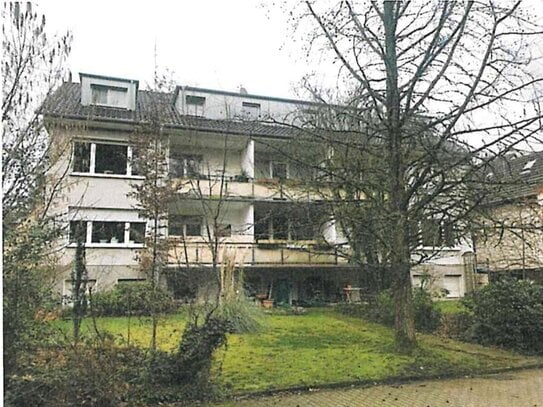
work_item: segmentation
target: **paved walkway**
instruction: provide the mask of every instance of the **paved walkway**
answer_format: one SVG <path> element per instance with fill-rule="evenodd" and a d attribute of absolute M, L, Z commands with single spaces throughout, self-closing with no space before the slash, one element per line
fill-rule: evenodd
<path fill-rule="evenodd" d="M 491 375 L 485 377 L 417 382 L 400 385 L 382 385 L 366 388 L 355 388 L 311 391 L 306 393 L 292 394 L 280 394 L 268 397 L 246 400 L 239 400 L 230 405 L 240 406 L 279 407 L 327 407 L 381 407 L 385 406 L 414 407 L 543 407 L 543 369 L 537 369 Z"/>

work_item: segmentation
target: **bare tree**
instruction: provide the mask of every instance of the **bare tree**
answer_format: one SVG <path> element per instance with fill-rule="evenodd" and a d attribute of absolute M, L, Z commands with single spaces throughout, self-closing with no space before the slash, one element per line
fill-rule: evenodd
<path fill-rule="evenodd" d="M 410 270 L 420 244 L 419 222 L 425 218 L 433 218 L 443 225 L 453 227 L 458 237 L 469 234 L 475 214 L 490 187 L 482 175 L 486 164 L 514 147 L 534 148 L 534 144 L 541 146 L 541 88 L 543 77 L 533 66 L 533 44 L 541 40 L 541 31 L 518 1 L 435 1 L 419 2 L 387 0 L 366 2 L 342 1 L 332 5 L 305 1 L 294 14 L 294 27 L 308 39 L 307 52 L 338 65 L 337 90 L 332 98 L 306 80 L 306 86 L 332 116 L 333 131 L 310 131 L 305 128 L 302 133 L 312 137 L 314 143 L 330 146 L 335 156 L 356 157 L 370 164 L 349 170 L 343 158 L 343 166 L 323 168 L 338 186 L 338 200 L 364 201 L 366 210 L 370 206 L 379 222 L 368 230 L 380 246 L 379 257 L 391 276 L 396 311 L 395 326 L 397 347 L 407 351 L 416 345 L 412 309 Z"/>
<path fill-rule="evenodd" d="M 169 244 L 165 231 L 168 212 L 168 203 L 177 192 L 175 185 L 168 182 L 165 176 L 167 172 L 167 155 L 168 135 L 164 130 L 166 108 L 163 90 L 168 89 L 169 83 L 166 75 L 161 75 L 156 69 L 152 89 L 149 93 L 147 116 L 132 136 L 131 142 L 134 146 L 135 156 L 130 158 L 134 173 L 144 176 L 143 180 L 132 185 L 133 189 L 131 195 L 138 202 L 137 207 L 141 217 L 147 220 L 147 230 L 144 248 L 139 251 L 140 268 L 150 282 L 151 290 L 150 314 L 152 319 L 151 349 L 156 350 L 156 338 L 158 322 L 155 300 L 161 277 L 167 266 L 168 260 Z"/>
<path fill-rule="evenodd" d="M 26 350 L 38 336 L 35 329 L 34 315 L 43 304 L 48 292 L 47 282 L 52 271 L 50 249 L 54 240 L 60 231 L 45 214 L 53 196 L 51 189 L 45 194 L 45 173 L 55 157 L 49 155 L 50 148 L 38 110 L 45 97 L 57 85 L 64 75 L 64 64 L 70 51 L 71 34 L 67 33 L 59 37 L 49 38 L 46 34 L 44 16 L 35 12 L 31 3 L 5 2 L 2 9 L 2 129 L 3 252 L 3 307 L 4 329 L 4 362 L 6 377 L 16 369 L 19 355 Z"/>

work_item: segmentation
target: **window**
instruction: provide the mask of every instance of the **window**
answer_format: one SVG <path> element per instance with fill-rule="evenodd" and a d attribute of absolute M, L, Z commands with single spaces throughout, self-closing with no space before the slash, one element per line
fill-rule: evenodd
<path fill-rule="evenodd" d="M 196 236 L 201 236 L 202 232 L 201 231 L 202 222 L 201 217 L 195 216 L 171 215 L 168 218 L 168 234 L 171 236 L 181 236 L 185 237 Z"/>
<path fill-rule="evenodd" d="M 286 163 L 278 162 L 271 162 L 271 174 L 272 178 L 285 179 L 289 178 L 288 177 L 288 166 Z"/>
<path fill-rule="evenodd" d="M 117 280 L 117 284 L 121 285 L 124 284 L 139 284 L 144 283 L 148 280 L 144 279 L 138 278 L 123 278 Z"/>
<path fill-rule="evenodd" d="M 128 101 L 127 96 L 128 89 L 127 88 L 112 86 L 107 86 L 95 84 L 91 84 L 91 102 L 92 104 L 109 106 L 114 107 L 120 107 L 127 108 Z"/>
<path fill-rule="evenodd" d="M 188 115 L 199 116 L 204 116 L 204 110 L 206 98 L 201 96 L 187 95 L 185 99 L 186 105 L 186 109 L 185 113 Z"/>
<path fill-rule="evenodd" d="M 79 239 L 82 243 L 86 243 L 87 237 L 87 221 L 76 220 L 78 221 L 70 221 L 69 238 L 69 243 L 77 243 Z"/>
<path fill-rule="evenodd" d="M 136 222 L 138 223 L 133 222 L 135 223 L 130 223 L 129 230 L 129 241 L 134 243 L 143 244 L 145 241 L 145 231 L 146 223 L 142 222 Z"/>
<path fill-rule="evenodd" d="M 92 243 L 124 243 L 125 222 L 105 222 L 93 221 L 92 224 Z"/>
<path fill-rule="evenodd" d="M 73 142 L 73 171 L 76 172 L 84 172 L 82 173 L 90 172 L 91 144 L 86 142 Z"/>
<path fill-rule="evenodd" d="M 135 149 L 131 146 L 121 144 L 107 143 L 99 143 L 75 141 L 73 144 L 73 162 L 72 166 L 73 172 L 79 173 L 100 174 L 127 175 L 131 176 L 138 175 L 137 168 L 132 161 L 137 155 Z"/>
<path fill-rule="evenodd" d="M 260 116 L 261 109 L 261 105 L 258 103 L 246 102 L 242 102 L 242 116 L 246 119 L 255 120 L 259 118 Z"/>
<path fill-rule="evenodd" d="M 117 174 L 122 175 L 127 174 L 128 166 L 128 158 L 127 156 L 128 146 L 124 145 L 110 144 L 96 144 L 95 161 L 95 173 L 112 174 Z"/>
<path fill-rule="evenodd" d="M 170 155 L 169 166 L 170 166 L 169 171 L 171 177 L 181 177 L 179 178 L 187 177 L 198 178 L 200 173 L 200 164 L 202 160 L 202 155 L 190 155 L 178 154 L 174 152 Z"/>
<path fill-rule="evenodd" d="M 121 243 L 138 244 L 145 244 L 145 232 L 146 222 L 91 221 L 75 220 L 70 222 L 69 229 L 69 243 L 73 244 L 77 243 L 77 237 L 81 235 L 83 243 L 117 244 Z M 90 243 L 87 239 L 87 232 L 89 224 L 91 231 L 91 238 Z"/>

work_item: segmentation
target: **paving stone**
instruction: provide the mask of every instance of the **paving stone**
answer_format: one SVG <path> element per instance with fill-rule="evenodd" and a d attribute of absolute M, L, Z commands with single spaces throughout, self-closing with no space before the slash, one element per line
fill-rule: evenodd
<path fill-rule="evenodd" d="M 543 407 L 543 369 L 537 369 L 491 375 L 483 377 L 425 381 L 398 385 L 382 385 L 366 388 L 354 388 L 327 390 L 318 390 L 310 392 L 297 394 L 281 394 L 262 398 L 239 401 L 234 405 L 244 407 L 254 406 L 265 407 L 277 406 L 286 407 L 435 407 Z"/>

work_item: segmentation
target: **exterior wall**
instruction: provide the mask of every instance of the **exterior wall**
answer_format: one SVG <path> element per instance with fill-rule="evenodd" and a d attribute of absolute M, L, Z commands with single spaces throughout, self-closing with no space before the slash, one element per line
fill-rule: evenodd
<path fill-rule="evenodd" d="M 434 254 L 428 250 L 426 255 L 430 256 L 429 260 L 416 265 L 411 270 L 412 283 L 415 288 L 422 285 L 438 297 L 452 298 L 463 297 L 467 292 L 476 288 L 473 280 L 474 264 L 467 262 L 466 256 L 472 256 L 473 250 L 466 242 L 456 248 L 446 249 L 442 249 L 440 253 Z"/>
<path fill-rule="evenodd" d="M 65 224 L 64 234 L 58 242 L 60 248 L 59 265 L 59 275 L 56 286 L 57 291 L 66 294 L 70 289 L 66 282 L 70 280 L 70 275 L 75 252 L 75 244 L 69 244 L 69 222 L 79 220 L 94 221 L 143 222 L 135 208 L 137 202 L 127 195 L 132 191 L 131 184 L 141 182 L 142 177 L 108 174 L 82 174 L 72 172 L 71 152 L 71 140 L 105 142 L 103 141 L 127 143 L 129 137 L 127 133 L 118 131 L 104 131 L 86 130 L 82 128 L 58 129 L 53 127 L 49 129 L 50 136 L 60 145 L 62 139 L 62 149 L 59 160 L 49 173 L 50 184 L 54 184 L 55 180 L 61 180 L 60 192 L 52 206 L 51 212 L 57 215 Z M 128 242 L 122 243 L 86 243 L 86 264 L 90 279 L 96 282 L 96 290 L 106 289 L 117 283 L 119 279 L 133 279 L 142 278 L 138 270 L 137 251 L 143 245 Z"/>
<path fill-rule="evenodd" d="M 498 226 L 485 230 L 483 234 L 478 237 L 478 258 L 479 266 L 486 268 L 490 271 L 517 271 L 543 268 L 543 201 L 541 193 L 538 201 L 532 199 L 504 205 L 494 209 L 493 214 L 495 220 L 504 224 L 503 230 Z"/>
<path fill-rule="evenodd" d="M 226 158 L 222 149 L 214 147 L 210 147 L 205 145 L 200 146 L 184 144 L 181 144 L 177 142 L 170 142 L 170 149 L 178 151 L 188 155 L 202 155 L 201 170 L 202 175 L 217 175 L 222 173 L 224 167 L 226 177 L 233 177 L 241 175 L 243 171 L 242 164 L 242 160 L 244 157 L 246 162 L 250 159 L 244 151 L 240 150 L 228 150 Z M 219 139 L 215 146 L 225 144 Z"/>
<path fill-rule="evenodd" d="M 169 149 L 186 154 L 202 155 L 203 175 L 221 173 L 223 166 L 225 137 L 228 137 L 227 162 L 224 175 L 228 178 L 223 192 L 225 200 L 219 222 L 232 226 L 232 236 L 221 239 L 218 263 L 227 258 L 234 259 L 236 263 L 252 269 L 283 270 L 297 267 L 327 273 L 343 268 L 349 268 L 347 261 L 331 251 L 323 253 L 315 248 L 316 241 L 301 242 L 281 241 L 256 242 L 254 234 L 255 206 L 258 202 L 284 202 L 283 211 L 289 212 L 289 203 L 321 201 L 324 194 L 309 193 L 299 181 L 270 179 L 264 168 L 272 158 L 282 161 L 281 157 L 266 151 L 247 136 L 229 136 L 190 131 L 170 135 Z M 54 211 L 62 215 L 68 226 L 70 220 L 133 222 L 142 222 L 136 209 L 137 203 L 129 194 L 133 189 L 131 185 L 142 181 L 140 176 L 104 174 L 75 174 L 70 168 L 71 149 L 67 148 L 53 173 L 67 175 L 63 182 L 63 195 L 55 202 Z M 96 281 L 97 289 L 110 287 L 120 279 L 134 279 L 143 278 L 138 269 L 137 252 L 141 245 L 128 241 L 124 243 L 87 243 L 86 249 L 89 278 Z M 261 103 L 261 117 L 273 117 L 280 121 L 290 112 L 310 106 L 291 101 L 281 101 L 247 95 L 224 95 L 207 92 L 181 90 L 175 104 L 182 114 L 185 110 L 185 98 L 187 94 L 205 96 L 204 115 L 214 120 L 241 117 L 241 102 Z M 414 270 L 413 278 L 422 273 L 431 273 L 436 287 L 444 286 L 447 276 L 461 276 L 460 295 L 466 291 L 463 255 L 471 250 L 468 243 L 442 253 Z M 171 181 L 181 183 L 180 197 L 169 212 L 184 215 L 210 214 L 192 194 L 196 183 L 209 208 L 218 203 L 212 201 L 219 196 L 220 179 L 200 180 L 179 179 Z M 204 236 L 187 238 L 177 242 L 170 252 L 171 264 L 189 264 L 193 267 L 211 265 L 212 254 L 204 231 Z M 129 143 L 129 133 L 115 130 L 105 131 L 72 128 L 54 132 L 66 140 Z M 69 277 L 75 249 L 69 242 L 67 229 L 64 238 L 59 244 L 64 247 L 60 264 L 62 269 L 59 290 L 63 290 Z M 346 243 L 333 222 L 329 220 L 321 231 L 327 243 Z M 90 82 L 82 76 L 82 100 L 90 97 Z M 244 173 L 248 178 L 248 183 L 230 179 Z M 104 85 L 116 85 L 106 79 L 100 79 Z M 211 225 L 214 221 L 207 215 L 205 221 Z M 129 81 L 129 85 L 135 93 L 136 85 Z M 264 178 L 260 183 L 252 178 Z M 301 284 L 296 290 L 305 290 Z"/>
<path fill-rule="evenodd" d="M 81 74 L 81 101 L 82 105 L 90 105 L 92 100 L 91 88 L 91 84 L 94 84 L 109 87 L 118 87 L 127 89 L 126 100 L 115 107 L 123 107 L 129 110 L 135 110 L 136 105 L 137 81 L 131 80 L 102 77 L 99 77 L 92 75 Z"/>
<path fill-rule="evenodd" d="M 186 104 L 186 95 L 205 97 L 206 98 L 203 110 L 203 116 L 210 119 L 226 120 L 246 118 L 243 111 L 242 102 L 256 103 L 260 104 L 260 116 L 251 119 L 255 120 L 272 118 L 279 121 L 285 120 L 290 122 L 296 117 L 293 113 L 312 105 L 301 101 L 274 100 L 261 96 L 237 94 L 224 94 L 207 91 L 203 89 L 185 88 L 180 88 L 177 99 L 175 103 L 177 110 L 182 114 L 191 114 Z"/>

